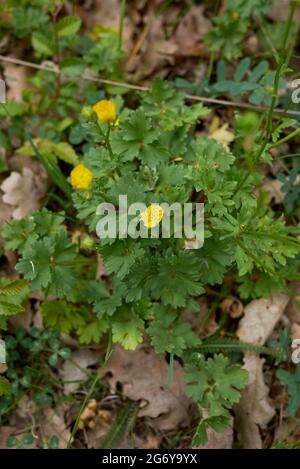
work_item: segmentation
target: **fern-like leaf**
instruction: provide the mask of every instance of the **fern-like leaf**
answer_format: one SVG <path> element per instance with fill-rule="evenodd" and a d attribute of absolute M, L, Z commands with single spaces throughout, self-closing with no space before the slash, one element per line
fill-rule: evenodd
<path fill-rule="evenodd" d="M 27 284 L 26 281 L 21 280 L 17 280 L 5 286 L 0 286 L 0 294 L 2 295 L 9 296 L 13 296 L 18 295 L 23 292 L 24 288 L 26 288 Z"/>
<path fill-rule="evenodd" d="M 198 351 L 204 354 L 224 352 L 252 352 L 254 353 L 268 355 L 274 358 L 278 358 L 278 354 L 276 351 L 266 347 L 254 344 L 243 342 L 236 339 L 226 337 L 212 336 L 204 341 L 201 345 L 197 347 Z"/>
<path fill-rule="evenodd" d="M 106 436 L 101 446 L 102 449 L 110 449 L 116 447 L 120 441 L 124 436 L 128 427 L 128 423 L 133 419 L 135 415 L 137 410 L 137 406 L 136 402 L 132 401 L 128 401 L 124 408 L 123 408 L 115 422 L 113 424 Z"/>

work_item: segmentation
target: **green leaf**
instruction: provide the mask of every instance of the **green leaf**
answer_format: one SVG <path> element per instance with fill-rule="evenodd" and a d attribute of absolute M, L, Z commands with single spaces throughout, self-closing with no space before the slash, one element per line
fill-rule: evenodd
<path fill-rule="evenodd" d="M 76 153 L 72 147 L 71 145 L 66 142 L 60 142 L 62 143 L 53 144 L 53 146 L 52 150 L 57 157 L 62 160 L 74 166 L 78 164 L 79 163 L 79 159 Z"/>
<path fill-rule="evenodd" d="M 35 241 L 32 246 L 24 251 L 22 259 L 17 264 L 16 269 L 19 273 L 23 274 L 25 279 L 32 281 L 32 289 L 36 290 L 44 288 L 48 288 L 52 292 L 60 297 L 66 295 L 72 288 L 75 284 L 76 280 L 76 271 L 74 263 L 77 256 L 73 246 L 64 229 L 62 229 L 52 238 L 46 237 L 41 240 Z"/>
<path fill-rule="evenodd" d="M 62 332 L 67 334 L 74 330 L 85 327 L 86 323 L 87 314 L 84 307 L 77 306 L 62 300 L 58 301 L 52 300 L 54 301 L 45 301 L 42 303 L 41 314 L 42 312 L 43 321 L 46 327 L 56 329 Z"/>
<path fill-rule="evenodd" d="M 194 354 L 185 366 L 185 372 L 186 392 L 192 398 L 203 408 L 207 408 L 209 413 L 209 417 L 221 415 L 227 416 L 230 408 L 239 401 L 241 395 L 240 391 L 245 387 L 248 381 L 248 374 L 246 370 L 237 365 L 230 365 L 228 359 L 222 355 L 215 355 L 211 358 L 206 359 L 200 354 Z"/>
<path fill-rule="evenodd" d="M 54 161 L 58 158 L 74 166 L 79 163 L 79 159 L 76 153 L 73 148 L 69 143 L 65 142 L 56 143 L 46 139 L 38 141 L 37 146 L 41 154 L 44 158 L 48 158 L 50 163 Z"/>
<path fill-rule="evenodd" d="M 188 296 L 197 296 L 205 291 L 200 283 L 200 270 L 198 261 L 191 253 L 184 251 L 186 252 L 179 252 L 178 256 L 166 253 L 165 256 L 158 259 L 157 268 L 157 273 L 149 280 L 149 285 L 154 299 L 160 299 L 164 305 L 169 305 L 176 307 L 185 306 L 188 298 Z"/>
<path fill-rule="evenodd" d="M 23 280 L 16 280 L 9 284 L 4 286 L 0 286 L 0 295 L 10 296 L 14 296 L 22 294 L 24 292 L 24 288 L 27 292 L 27 283 Z"/>
<path fill-rule="evenodd" d="M 5 241 L 5 249 L 9 251 L 10 250 L 16 250 L 20 253 L 27 248 L 29 248 L 33 241 L 37 239 L 37 235 L 34 231 L 36 226 L 32 217 L 27 217 L 20 220 L 13 220 L 9 223 L 5 224 L 2 229 L 2 235 Z"/>
<path fill-rule="evenodd" d="M 143 109 L 139 109 L 136 111 L 131 111 L 129 117 L 123 121 L 120 127 L 120 130 L 112 135 L 111 145 L 114 152 L 119 155 L 123 161 L 128 161 L 132 160 L 136 157 L 142 158 L 149 145 L 153 143 L 157 139 L 158 135 L 157 130 L 153 129 L 150 119 L 147 119 Z"/>
<path fill-rule="evenodd" d="M 155 318 L 151 325 L 147 331 L 152 339 L 152 343 L 157 353 L 169 352 L 181 357 L 183 353 L 187 348 L 195 347 L 200 344 L 200 339 L 192 330 L 190 324 L 178 318 L 176 313 L 166 307 L 162 307 L 161 305 L 155 305 L 154 312 L 155 310 Z"/>
<path fill-rule="evenodd" d="M 81 25 L 81 19 L 77 16 L 67 16 L 58 21 L 56 25 L 55 26 L 56 33 L 60 36 L 67 36 L 76 34 L 79 30 Z"/>
<path fill-rule="evenodd" d="M 0 315 L 9 316 L 14 315 L 20 313 L 24 311 L 24 308 L 20 305 L 0 300 Z"/>
<path fill-rule="evenodd" d="M 0 106 L 0 117 L 7 117 L 8 114 L 10 117 L 14 117 L 21 116 L 26 113 L 26 109 L 25 104 L 21 103 L 14 102 L 8 101 L 2 106 Z"/>
<path fill-rule="evenodd" d="M 102 255 L 105 265 L 109 273 L 115 272 L 117 276 L 122 280 L 130 271 L 135 262 L 143 257 L 145 253 L 144 249 L 142 249 L 136 241 L 130 242 L 126 242 L 118 241 L 111 245 L 107 245 L 102 247 L 100 251 Z"/>
<path fill-rule="evenodd" d="M 9 382 L 5 377 L 1 376 L 0 377 L 0 396 L 2 396 L 10 393 L 11 386 Z"/>
<path fill-rule="evenodd" d="M 77 332 L 79 336 L 79 340 L 80 344 L 91 344 L 95 343 L 96 344 L 100 343 L 101 338 L 108 328 L 108 323 L 104 320 L 99 320 L 95 318 L 93 321 L 77 328 Z"/>
<path fill-rule="evenodd" d="M 43 33 L 39 32 L 34 32 L 31 37 L 31 40 L 33 48 L 39 53 L 43 55 L 50 56 L 52 56 L 55 52 L 55 48 L 53 42 L 46 36 Z"/>
<path fill-rule="evenodd" d="M 298 364 L 294 373 L 289 372 L 281 369 L 277 370 L 276 375 L 282 384 L 287 386 L 288 388 L 289 399 L 288 406 L 287 410 L 289 415 L 295 415 L 297 411 L 300 407 L 300 365 Z"/>
<path fill-rule="evenodd" d="M 29 289 L 26 282 L 21 280 L 13 281 L 9 279 L 2 278 L 0 281 L 0 315 L 9 316 L 17 314 L 24 311 L 22 304 L 23 301 L 27 296 L 29 292 Z"/>
<path fill-rule="evenodd" d="M 241 81 L 245 75 L 249 68 L 251 62 L 249 57 L 245 57 L 239 64 L 235 72 L 234 76 L 234 80 L 237 81 Z"/>
<path fill-rule="evenodd" d="M 63 73 L 67 75 L 72 77 L 81 75 L 83 73 L 85 66 L 84 62 L 80 59 L 76 57 L 71 57 L 73 58 L 68 58 L 63 60 L 61 63 L 61 69 Z"/>
<path fill-rule="evenodd" d="M 134 350 L 138 344 L 142 342 L 143 338 L 143 332 L 144 324 L 143 320 L 139 318 L 130 312 L 127 307 L 123 307 L 118 310 L 113 317 L 112 326 L 112 334 L 113 342 L 119 343 L 127 350 Z"/>

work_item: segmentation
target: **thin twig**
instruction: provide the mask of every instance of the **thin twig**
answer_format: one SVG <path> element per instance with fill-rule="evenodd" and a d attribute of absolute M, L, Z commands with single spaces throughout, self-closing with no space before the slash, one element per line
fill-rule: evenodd
<path fill-rule="evenodd" d="M 191 101 L 198 101 L 210 104 L 214 104 L 222 106 L 228 106 L 237 108 L 253 110 L 259 112 L 267 111 L 270 108 L 263 106 L 257 106 L 245 103 L 206 97 L 186 93 L 185 98 Z M 11 57 L 0 55 L 0 61 L 36 69 L 64 75 L 63 73 L 55 64 L 43 65 Z M 105 85 L 109 85 L 126 88 L 130 90 L 141 91 L 148 91 L 150 87 L 137 85 L 129 83 L 94 77 L 86 73 L 81 78 L 81 79 Z M 273 113 L 300 116 L 300 111 L 275 108 Z"/>

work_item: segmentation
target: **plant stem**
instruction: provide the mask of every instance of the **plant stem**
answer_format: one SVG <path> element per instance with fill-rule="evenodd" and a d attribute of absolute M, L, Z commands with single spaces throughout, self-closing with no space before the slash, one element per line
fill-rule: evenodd
<path fill-rule="evenodd" d="M 270 149 L 274 148 L 297 136 L 300 132 L 300 128 L 298 128 L 291 133 L 287 135 L 270 146 Z"/>
<path fill-rule="evenodd" d="M 113 152 L 110 143 L 109 139 L 111 128 L 110 123 L 108 123 L 108 126 L 106 134 L 104 132 L 101 127 L 99 123 L 99 121 L 97 121 L 98 128 L 105 141 L 105 143 L 111 158 L 113 158 Z"/>
<path fill-rule="evenodd" d="M 55 101 L 57 100 L 60 94 L 61 80 L 60 66 L 61 60 L 60 45 L 59 36 L 56 30 L 56 25 L 57 17 L 62 7 L 62 5 L 58 5 L 55 11 L 53 12 L 52 17 L 53 31 L 54 35 L 55 45 L 56 59 L 59 72 L 57 75 L 56 82 L 56 92 L 54 100 Z"/>
<path fill-rule="evenodd" d="M 96 374 L 96 376 L 93 381 L 91 386 L 81 406 L 80 410 L 78 414 L 73 428 L 67 444 L 67 448 L 70 449 L 72 444 L 73 438 L 77 431 L 81 416 L 85 408 L 87 403 L 91 396 L 94 390 L 94 389 L 100 378 L 100 374 Z"/>
<path fill-rule="evenodd" d="M 170 359 L 168 367 L 168 376 L 167 380 L 168 386 L 171 386 L 173 384 L 174 366 L 174 354 L 172 353 L 170 353 Z"/>
<path fill-rule="evenodd" d="M 118 36 L 118 50 L 121 51 L 123 42 L 123 33 L 124 23 L 126 4 L 126 0 L 121 0 L 120 15 L 119 27 Z"/>
<path fill-rule="evenodd" d="M 273 126 L 273 115 L 275 108 L 277 100 L 280 81 L 282 69 L 286 61 L 285 56 L 286 48 L 289 35 L 292 24 L 293 19 L 297 4 L 295 1 L 292 1 L 289 12 L 289 14 L 285 30 L 282 44 L 279 57 L 279 62 L 276 71 L 274 82 L 274 86 L 271 104 L 267 115 L 266 134 L 258 151 L 257 155 L 254 156 L 253 162 L 253 166 L 255 166 L 263 153 L 272 134 Z M 249 178 L 250 172 L 248 172 L 242 180 L 241 184 L 238 187 L 234 195 L 243 187 L 245 183 Z M 289 64 L 286 62 L 286 66 Z"/>

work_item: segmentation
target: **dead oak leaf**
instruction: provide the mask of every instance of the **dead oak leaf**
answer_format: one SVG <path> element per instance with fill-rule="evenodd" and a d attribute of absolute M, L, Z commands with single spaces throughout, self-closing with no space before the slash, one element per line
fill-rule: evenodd
<path fill-rule="evenodd" d="M 209 31 L 211 24 L 209 20 L 204 15 L 204 6 L 199 5 L 195 5 L 190 8 L 188 12 L 181 20 L 176 30 L 174 35 L 173 40 L 177 45 L 181 56 L 190 55 L 196 55 L 200 52 L 203 47 L 202 44 L 202 40 L 205 34 Z"/>
<path fill-rule="evenodd" d="M 68 443 L 71 434 L 66 424 L 63 415 L 57 410 L 59 409 L 46 408 L 43 412 L 41 428 L 41 435 L 43 439 L 50 440 L 52 436 L 57 435 L 59 442 L 59 448 L 62 449 L 67 448 Z"/>
<path fill-rule="evenodd" d="M 273 330 L 276 324 L 282 316 L 289 301 L 289 297 L 284 294 L 276 294 L 267 299 L 263 298 L 251 301 L 244 309 L 244 315 L 239 324 L 237 335 L 241 341 L 262 345 L 266 342 Z"/>
<path fill-rule="evenodd" d="M 264 428 L 274 416 L 275 411 L 271 404 L 268 396 L 269 390 L 264 381 L 263 368 L 264 360 L 252 353 L 246 353 L 244 357 L 244 368 L 249 372 L 249 381 L 247 386 L 242 392 L 241 400 L 235 408 L 236 422 L 237 429 L 244 448 L 251 449 L 258 449 L 262 448 L 262 442 L 259 427 Z M 245 315 L 240 321 L 237 335 L 242 341 L 255 344 L 263 345 L 269 337 L 278 321 L 282 317 L 289 300 L 288 296 L 283 294 L 277 294 L 268 299 L 263 299 L 254 300 L 247 305 L 244 311 Z"/>
<path fill-rule="evenodd" d="M 4 67 L 4 76 L 7 87 L 7 95 L 6 97 L 7 101 L 23 102 L 23 91 L 27 86 L 27 72 L 26 67 L 21 66 L 10 63 L 6 63 Z"/>
<path fill-rule="evenodd" d="M 190 400 L 185 396 L 184 389 L 183 370 L 180 364 L 175 361 L 174 366 L 174 377 L 172 385 L 168 386 L 167 381 L 168 365 L 163 354 L 157 354 L 152 350 L 141 344 L 135 351 L 127 351 L 118 346 L 115 346 L 111 357 L 107 365 L 104 370 L 104 373 L 109 373 L 108 380 L 113 391 L 115 391 L 119 382 L 122 385 L 123 395 L 132 400 L 139 401 L 146 401 L 148 404 L 138 411 L 140 417 L 146 416 L 155 419 L 155 425 L 161 430 L 176 428 L 189 424 L 189 416 Z"/>
<path fill-rule="evenodd" d="M 10 176 L 4 180 L 1 186 L 1 190 L 5 193 L 2 197 L 3 202 L 14 207 L 13 218 L 20 219 L 24 217 L 34 210 L 38 210 L 40 207 L 40 203 L 46 192 L 47 188 L 47 179 L 40 175 L 34 174 L 32 170 L 26 167 L 22 169 L 22 173 L 15 172 L 11 172 Z"/>
<path fill-rule="evenodd" d="M 86 369 L 90 366 L 96 364 L 100 357 L 98 353 L 86 348 L 82 348 L 72 352 L 71 357 L 65 361 L 59 373 L 64 382 L 64 394 L 67 395 L 74 393 L 80 386 L 82 382 L 86 381 L 89 376 L 89 371 Z"/>
<path fill-rule="evenodd" d="M 264 381 L 263 372 L 263 368 L 264 360 L 253 354 L 247 353 L 244 358 L 244 366 L 247 370 L 249 375 L 249 381 L 247 387 L 243 390 L 241 399 L 235 408 L 236 421 L 236 426 L 244 448 L 247 449 L 262 449 L 262 444 L 259 427 L 264 428 L 274 416 L 275 412 L 268 398 L 269 390 Z"/>

